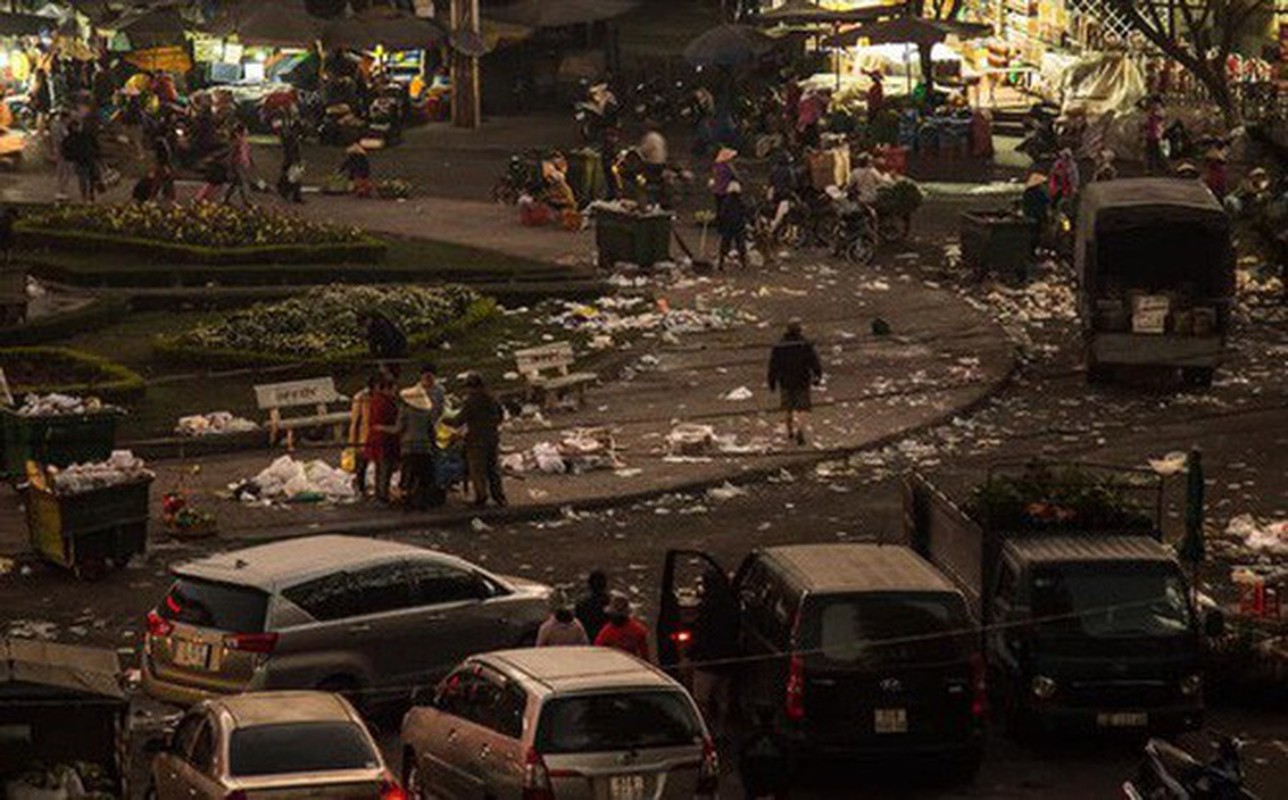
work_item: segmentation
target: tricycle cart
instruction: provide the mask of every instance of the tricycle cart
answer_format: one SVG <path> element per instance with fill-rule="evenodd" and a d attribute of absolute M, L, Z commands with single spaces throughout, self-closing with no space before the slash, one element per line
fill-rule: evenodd
<path fill-rule="evenodd" d="M 120 411 L 108 409 L 94 413 L 47 416 L 23 416 L 10 409 L 0 408 L 0 479 L 19 479 L 24 476 L 27 462 L 32 461 L 42 464 L 63 467 L 76 463 L 103 461 L 110 456 L 114 446 Z"/>
<path fill-rule="evenodd" d="M 23 489 L 30 540 L 33 549 L 45 560 L 73 571 L 80 579 L 95 580 L 109 569 L 123 566 L 134 555 L 143 553 L 146 546 L 151 478 L 70 495 L 58 495 L 34 478 Z"/>
<path fill-rule="evenodd" d="M 23 786 L 23 778 L 39 766 L 44 774 L 35 773 L 39 779 L 59 784 L 73 771 L 88 796 L 127 797 L 127 769 L 129 705 L 121 679 L 119 662 L 115 651 L 17 638 L 0 638 L 0 729 L 5 735 L 0 751 L 0 785 L 9 786 L 11 793 Z M 69 796 L 32 788 L 33 796 Z"/>
<path fill-rule="evenodd" d="M 1103 381 L 1119 366 L 1152 366 L 1179 369 L 1186 382 L 1207 386 L 1224 357 L 1235 286 L 1235 261 L 1229 217 L 1213 194 L 1199 181 L 1168 178 L 1142 178 L 1093 183 L 1085 189 L 1080 203 L 1075 250 L 1075 260 L 1080 286 L 1079 304 L 1088 380 Z"/>

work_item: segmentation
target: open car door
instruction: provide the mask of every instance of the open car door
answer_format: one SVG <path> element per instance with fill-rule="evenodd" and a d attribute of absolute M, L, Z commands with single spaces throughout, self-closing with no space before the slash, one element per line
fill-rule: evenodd
<path fill-rule="evenodd" d="M 666 553 L 656 631 L 658 664 L 670 672 L 676 673 L 688 659 L 688 652 L 699 632 L 699 620 L 705 597 L 719 600 L 711 604 L 712 608 L 727 609 L 731 619 L 715 621 L 711 623 L 730 626 L 727 630 L 737 631 L 740 624 L 734 587 L 729 575 L 715 559 L 706 553 L 692 550 L 670 550 Z"/>

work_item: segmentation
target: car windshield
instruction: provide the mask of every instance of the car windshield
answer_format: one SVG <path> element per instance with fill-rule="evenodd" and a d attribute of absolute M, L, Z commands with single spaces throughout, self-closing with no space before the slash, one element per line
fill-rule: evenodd
<path fill-rule="evenodd" d="M 544 705 L 537 733 L 537 748 L 541 753 L 556 754 L 629 750 L 685 746 L 700 742 L 702 738 L 701 726 L 688 699 L 675 690 L 621 692 L 556 698 Z"/>
<path fill-rule="evenodd" d="M 856 597 L 820 598 L 802 631 L 801 649 L 816 651 L 825 661 L 847 665 L 880 665 L 941 662 L 959 660 L 968 652 L 974 631 L 962 599 L 955 594 L 941 593 L 872 594 Z"/>
<path fill-rule="evenodd" d="M 234 730 L 229 745 L 230 774 L 243 777 L 312 772 L 379 768 L 380 762 L 364 729 L 351 722 L 314 722 L 265 725 Z"/>
<path fill-rule="evenodd" d="M 258 633 L 264 630 L 267 605 L 267 594 L 252 588 L 179 576 L 156 611 L 164 618 L 193 625 L 240 633 Z"/>
<path fill-rule="evenodd" d="M 1161 564 L 1066 564 L 1036 570 L 1033 581 L 1033 611 L 1041 635 L 1101 639 L 1133 637 L 1170 638 L 1185 634 L 1191 629 L 1191 615 L 1184 582 L 1175 570 Z"/>

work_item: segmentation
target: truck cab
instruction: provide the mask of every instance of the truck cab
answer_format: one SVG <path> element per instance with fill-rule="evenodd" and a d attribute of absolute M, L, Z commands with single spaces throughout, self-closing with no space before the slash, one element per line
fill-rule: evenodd
<path fill-rule="evenodd" d="M 991 622 L 984 643 L 999 713 L 1011 729 L 1022 730 L 1032 727 L 1094 730 L 1125 729 L 1175 731 L 1197 729 L 1203 717 L 1202 641 L 1187 582 L 1170 552 L 1152 538 L 1055 536 L 1010 540 L 1003 546 L 993 589 L 986 597 L 986 616 Z"/>

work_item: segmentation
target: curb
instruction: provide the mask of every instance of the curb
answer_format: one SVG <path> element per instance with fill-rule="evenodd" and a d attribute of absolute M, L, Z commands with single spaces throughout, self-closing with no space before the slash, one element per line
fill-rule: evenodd
<path fill-rule="evenodd" d="M 1003 374 L 978 396 L 966 403 L 919 424 L 884 435 L 858 446 L 812 451 L 797 457 L 785 456 L 773 466 L 760 467 L 742 472 L 737 475 L 691 481 L 670 486 L 592 499 L 583 502 L 539 503 L 519 507 L 470 509 L 444 514 L 405 514 L 397 519 L 383 519 L 367 522 L 357 521 L 345 524 L 318 524 L 292 529 L 271 538 L 220 537 L 220 541 L 231 543 L 260 543 L 327 534 L 351 534 L 370 535 L 407 530 L 416 527 L 457 528 L 470 524 L 474 519 L 502 525 L 558 518 L 566 508 L 582 511 L 595 511 L 632 505 L 672 494 L 697 494 L 730 482 L 740 485 L 759 483 L 784 469 L 811 465 L 881 447 L 940 426 L 959 416 L 974 412 L 1010 386 L 1022 367 L 1013 350 L 1007 368 Z"/>

